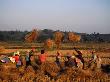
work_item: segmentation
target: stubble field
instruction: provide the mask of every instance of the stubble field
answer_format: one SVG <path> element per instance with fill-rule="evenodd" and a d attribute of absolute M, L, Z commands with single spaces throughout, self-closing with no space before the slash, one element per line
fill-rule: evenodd
<path fill-rule="evenodd" d="M 55 61 L 55 57 L 53 57 L 57 54 L 55 53 L 59 50 L 56 49 L 46 50 L 46 52 L 48 55 L 47 61 L 46 63 L 42 65 L 37 68 L 33 68 L 33 66 L 29 66 L 29 67 L 25 69 L 25 60 L 23 60 L 23 66 L 17 69 L 15 65 L 16 64 L 10 63 L 6 63 L 0 64 L 0 82 L 110 82 L 110 76 L 109 72 L 110 68 L 110 44 L 108 43 L 100 43 L 95 44 L 91 43 L 87 43 L 87 44 L 77 44 L 70 46 L 72 45 L 66 44 L 62 44 L 62 48 L 58 51 L 60 51 L 62 55 L 62 61 L 61 59 L 62 65 L 63 68 L 64 66 L 65 57 L 64 56 L 68 53 L 72 54 L 73 56 L 73 51 L 75 54 L 73 47 L 75 47 L 83 53 L 83 56 L 86 63 L 85 68 L 84 70 L 79 68 L 71 67 L 67 67 L 63 70 L 62 70 L 56 65 Z M 28 44 L 22 44 L 4 43 L 0 43 L 1 46 L 0 51 L 0 55 L 7 55 L 11 56 L 14 51 L 20 51 L 22 57 L 23 59 L 25 55 L 25 51 L 30 50 L 33 48 L 35 49 L 34 58 L 36 58 L 40 53 L 40 49 L 42 49 L 42 44 L 35 44 L 35 43 L 27 45 Z M 96 53 L 95 54 L 101 57 L 102 61 L 102 66 L 101 68 L 93 67 L 88 68 L 86 67 L 91 56 L 91 51 L 93 51 L 94 49 Z"/>

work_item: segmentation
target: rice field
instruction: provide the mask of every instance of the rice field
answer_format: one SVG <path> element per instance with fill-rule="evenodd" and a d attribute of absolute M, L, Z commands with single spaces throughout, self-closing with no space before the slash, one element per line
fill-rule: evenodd
<path fill-rule="evenodd" d="M 68 44 L 62 44 L 62 48 L 58 51 L 60 51 L 62 55 L 62 67 L 64 67 L 65 56 L 68 52 L 71 54 L 73 54 L 74 50 L 73 48 L 74 46 L 78 48 L 83 54 L 84 59 L 87 65 L 88 63 L 88 61 L 91 57 L 91 51 L 94 50 L 97 52 L 95 54 L 101 57 L 102 61 L 102 67 L 100 68 L 92 67 L 94 68 L 89 68 L 83 69 L 72 67 L 67 67 L 63 70 L 62 70 L 56 65 L 55 61 L 55 57 L 57 50 L 57 49 L 50 50 L 46 50 L 46 52 L 48 55 L 47 62 L 41 65 L 37 68 L 32 67 L 34 66 L 29 66 L 29 67 L 25 69 L 25 60 L 23 60 L 23 66 L 19 67 L 21 68 L 16 68 L 16 65 L 13 63 L 8 63 L 0 64 L 0 82 L 110 82 L 110 48 L 109 44 L 105 43 L 100 44 L 94 44 L 94 47 L 93 44 L 76 44 L 72 46 Z M 42 44 L 34 44 L 36 43 L 31 44 L 31 46 L 27 44 L 25 44 L 25 49 L 24 47 L 23 49 L 24 45 L 16 44 L 3 43 L 1 44 L 0 42 L 1 47 L 0 48 L 0 54 L 3 55 L 3 54 L 6 55 L 12 54 L 15 51 L 20 51 L 22 57 L 26 56 L 25 55 L 25 51 L 30 50 L 34 47 L 36 51 L 34 54 L 35 59 L 40 53 L 40 49 L 42 49 Z"/>

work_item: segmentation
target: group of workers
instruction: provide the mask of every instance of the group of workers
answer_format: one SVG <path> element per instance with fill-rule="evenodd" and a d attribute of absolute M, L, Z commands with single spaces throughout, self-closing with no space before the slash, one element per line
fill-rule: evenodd
<path fill-rule="evenodd" d="M 65 66 L 71 67 L 75 67 L 83 69 L 85 69 L 85 63 L 88 63 L 87 67 L 90 68 L 88 67 L 92 66 L 92 64 L 96 64 L 97 68 L 100 68 L 101 67 L 101 63 L 102 61 L 100 57 L 95 54 L 94 55 L 94 51 L 90 52 L 92 53 L 91 56 L 90 60 L 89 61 L 85 61 L 83 57 L 81 56 L 83 55 L 80 51 L 75 48 L 74 49 L 77 53 L 77 54 L 76 56 L 73 52 L 74 55 L 72 55 L 68 53 L 67 54 L 66 56 L 65 56 L 67 60 L 65 60 Z M 62 68 L 61 65 L 60 59 L 61 61 L 61 56 L 60 52 L 57 52 L 56 61 L 57 65 L 61 68 Z"/>
<path fill-rule="evenodd" d="M 64 64 L 65 62 L 65 67 L 62 67 L 61 63 L 63 62 L 61 60 L 63 55 L 58 51 L 57 52 L 56 57 L 55 55 L 56 59 L 55 62 L 59 68 L 60 67 L 62 69 L 66 67 L 75 67 L 79 68 L 84 69 L 85 65 L 84 66 L 85 63 L 84 58 L 81 56 L 83 55 L 80 51 L 75 48 L 74 49 L 77 53 L 77 55 L 72 55 L 68 53 L 67 54 L 65 57 L 65 61 Z M 48 55 L 45 53 L 45 50 L 41 50 L 41 52 L 38 56 L 37 60 L 37 64 L 36 61 L 33 54 L 34 54 L 34 50 L 30 50 L 32 51 L 27 51 L 26 56 L 25 54 L 25 59 L 26 63 L 25 68 L 29 67 L 27 66 L 32 66 L 32 64 L 34 68 L 39 67 L 40 64 L 41 66 L 41 64 L 46 62 L 47 58 Z M 14 63 L 16 63 L 16 67 L 19 68 L 22 64 L 22 59 L 19 52 L 17 52 L 13 54 L 15 55 L 13 56 L 8 58 Z M 90 61 L 89 62 L 88 68 L 91 64 L 91 63 L 95 62 L 96 63 L 97 61 L 97 66 L 99 69 L 101 64 L 101 60 L 98 55 L 97 57 L 94 53 L 93 51 L 92 53 L 92 57 Z M 2 58 L 1 62 L 5 62 Z"/>

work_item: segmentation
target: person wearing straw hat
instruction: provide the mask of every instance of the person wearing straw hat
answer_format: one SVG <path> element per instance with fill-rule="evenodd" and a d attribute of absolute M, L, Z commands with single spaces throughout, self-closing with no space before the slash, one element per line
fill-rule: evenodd
<path fill-rule="evenodd" d="M 13 58 L 15 59 L 16 65 L 17 68 L 21 66 L 21 64 L 20 55 L 18 51 L 16 52 L 14 52 L 14 54 Z"/>
<path fill-rule="evenodd" d="M 97 59 L 97 55 L 96 57 L 95 51 L 90 52 L 93 53 L 91 55 L 91 59 L 89 61 L 89 65 L 88 66 L 89 68 L 98 62 L 96 62 Z"/>
<path fill-rule="evenodd" d="M 98 68 L 100 68 L 102 63 L 102 59 L 98 56 L 97 57 L 97 61 L 96 59 L 97 67 Z"/>
<path fill-rule="evenodd" d="M 58 50 L 57 52 L 56 59 L 55 61 L 58 67 L 62 68 L 60 60 L 61 60 L 61 54 Z"/>

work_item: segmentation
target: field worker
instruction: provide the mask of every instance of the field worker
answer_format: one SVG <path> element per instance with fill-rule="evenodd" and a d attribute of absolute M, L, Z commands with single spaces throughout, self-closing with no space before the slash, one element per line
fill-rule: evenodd
<path fill-rule="evenodd" d="M 26 64 L 26 69 L 30 64 L 31 66 L 30 54 L 28 53 L 30 53 L 29 49 L 26 53 L 26 58 L 25 56 Z"/>
<path fill-rule="evenodd" d="M 57 52 L 56 59 L 56 61 L 55 61 L 58 66 L 58 67 L 62 68 L 60 60 L 61 60 L 61 54 L 58 50 Z"/>
<path fill-rule="evenodd" d="M 92 63 L 96 63 L 97 58 L 96 53 L 95 55 L 93 51 L 92 50 L 91 58 L 90 62 Z"/>
<path fill-rule="evenodd" d="M 92 50 L 92 61 L 94 61 L 95 62 L 97 58 L 97 57 Z"/>
<path fill-rule="evenodd" d="M 2 58 L 0 58 L 0 60 L 2 63 L 6 63 L 10 62 L 10 58 L 9 60 L 8 56 L 2 56 Z"/>
<path fill-rule="evenodd" d="M 74 46 L 74 50 L 78 53 L 77 58 L 80 59 L 83 64 L 83 70 L 84 68 L 84 60 L 82 56 L 83 54 L 82 55 L 81 51 L 77 50 Z"/>
<path fill-rule="evenodd" d="M 15 59 L 16 65 L 17 68 L 21 66 L 20 54 L 15 52 L 14 55 L 16 55 L 12 57 Z"/>
<path fill-rule="evenodd" d="M 102 61 L 100 57 L 98 55 L 96 60 L 97 66 L 97 68 L 100 68 L 101 66 Z"/>
<path fill-rule="evenodd" d="M 16 60 L 14 61 L 17 62 L 19 61 L 19 55 L 15 52 L 14 51 L 14 56 L 12 57 Z"/>
<path fill-rule="evenodd" d="M 83 69 L 83 64 L 80 59 L 76 57 L 75 60 L 76 58 L 77 67 Z"/>
<path fill-rule="evenodd" d="M 34 55 L 35 49 L 36 48 L 32 48 L 32 49 L 29 53 L 30 56 Z"/>
<path fill-rule="evenodd" d="M 40 53 L 39 58 L 40 64 L 41 64 L 46 62 L 46 58 L 47 54 L 46 55 L 45 50 L 41 50 L 41 55 Z"/>
<path fill-rule="evenodd" d="M 36 62 L 35 60 L 35 56 L 31 56 L 30 59 L 31 62 L 30 63 L 34 70 L 36 70 L 40 67 L 39 66 Z"/>
<path fill-rule="evenodd" d="M 77 66 L 76 62 L 75 57 L 67 53 L 67 54 L 66 58 L 67 56 L 67 61 L 65 61 L 65 66 L 71 67 L 75 66 L 76 67 Z"/>

